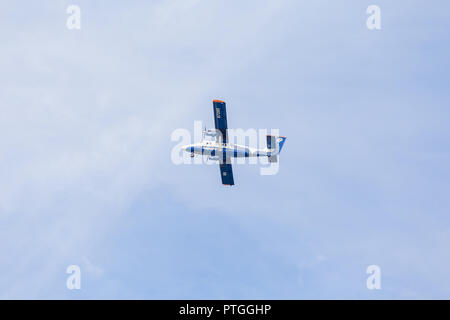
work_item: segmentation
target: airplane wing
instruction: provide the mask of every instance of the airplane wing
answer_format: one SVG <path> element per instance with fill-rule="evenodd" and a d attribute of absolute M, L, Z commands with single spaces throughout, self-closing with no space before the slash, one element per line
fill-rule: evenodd
<path fill-rule="evenodd" d="M 228 140 L 227 129 L 228 129 L 227 122 L 226 105 L 224 101 L 218 100 L 213 100 L 214 116 L 215 124 L 215 128 L 221 133 L 222 137 L 222 142 L 227 144 Z"/>
<path fill-rule="evenodd" d="M 234 185 L 234 181 L 233 177 L 232 166 L 230 163 L 220 163 L 220 170 L 221 174 L 222 184 L 227 185 Z"/>
<path fill-rule="evenodd" d="M 228 143 L 228 139 L 227 128 L 228 130 L 227 122 L 226 105 L 224 101 L 218 100 L 213 100 L 214 115 L 215 125 L 216 130 L 220 131 L 222 137 L 221 140 L 222 143 Z M 221 174 L 222 184 L 227 185 L 234 185 L 234 181 L 232 169 L 232 166 L 227 157 L 226 153 L 224 152 L 221 157 L 220 166 L 220 170 Z"/>

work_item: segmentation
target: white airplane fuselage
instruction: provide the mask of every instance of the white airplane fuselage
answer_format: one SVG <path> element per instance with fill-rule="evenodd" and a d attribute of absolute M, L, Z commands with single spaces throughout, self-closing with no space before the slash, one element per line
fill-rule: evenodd
<path fill-rule="evenodd" d="M 229 143 L 225 144 L 214 141 L 206 140 L 200 143 L 188 145 L 183 147 L 183 150 L 189 153 L 193 156 L 196 154 L 200 155 L 204 155 L 208 156 L 212 158 L 218 157 L 221 155 L 227 158 L 253 157 L 257 157 L 264 156 L 269 157 L 278 154 L 275 150 L 251 148 L 246 146 L 238 145 Z"/>

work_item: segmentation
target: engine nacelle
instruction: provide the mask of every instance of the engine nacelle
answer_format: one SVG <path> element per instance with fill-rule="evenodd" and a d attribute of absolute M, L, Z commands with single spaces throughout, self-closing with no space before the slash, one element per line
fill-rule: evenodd
<path fill-rule="evenodd" d="M 203 133 L 207 136 L 215 137 L 219 134 L 218 133 L 215 129 L 207 129 L 209 130 L 204 130 Z"/>

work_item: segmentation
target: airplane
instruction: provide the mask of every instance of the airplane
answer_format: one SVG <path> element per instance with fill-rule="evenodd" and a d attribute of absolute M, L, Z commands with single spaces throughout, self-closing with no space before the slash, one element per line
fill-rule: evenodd
<path fill-rule="evenodd" d="M 219 161 L 222 184 L 230 186 L 234 185 L 234 179 L 230 159 L 240 157 L 268 157 L 269 162 L 278 162 L 278 155 L 281 151 L 287 137 L 281 136 L 277 136 L 267 135 L 267 148 L 263 149 L 252 148 L 245 146 L 228 143 L 228 131 L 226 107 L 226 102 L 216 99 L 213 102 L 215 129 L 204 129 L 202 142 L 194 144 L 188 145 L 182 147 L 183 151 L 190 153 L 192 158 L 196 154 L 208 156 L 208 160 Z M 205 140 L 205 136 L 216 137 L 216 140 Z"/>

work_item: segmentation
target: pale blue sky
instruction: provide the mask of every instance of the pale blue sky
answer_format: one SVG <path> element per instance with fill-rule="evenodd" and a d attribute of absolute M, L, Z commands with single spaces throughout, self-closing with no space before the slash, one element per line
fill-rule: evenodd
<path fill-rule="evenodd" d="M 213 1 L 191 0 L 159 1 L 49 1 L 0 1 L 0 148 L 0 298 L 123 298 L 128 299 L 195 298 L 350 299 L 450 298 L 450 196 L 450 134 L 449 89 L 450 26 L 448 1 L 255 1 Z M 211 99 L 226 100 L 230 128 L 277 128 L 288 137 L 280 159 L 280 172 L 274 176 L 260 176 L 258 166 L 234 166 L 235 187 L 222 187 L 216 166 L 174 166 L 170 160 L 172 130 L 179 128 L 193 129 L 194 119 L 213 125 Z M 82 269 L 81 291 L 66 290 L 66 266 L 77 263 Z M 372 292 L 366 288 L 366 267 L 373 264 L 381 266 L 382 290 Z M 81 31 L 66 30 L 67 5 L 76 3 L 81 9 Z M 381 7 L 382 30 L 368 31 L 366 8 L 373 3 Z"/>

